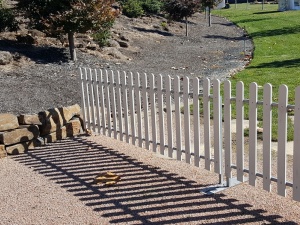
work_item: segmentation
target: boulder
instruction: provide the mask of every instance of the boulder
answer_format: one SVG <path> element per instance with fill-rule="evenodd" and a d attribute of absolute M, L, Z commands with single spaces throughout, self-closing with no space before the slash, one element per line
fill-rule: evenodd
<path fill-rule="evenodd" d="M 37 125 L 21 125 L 18 129 L 2 132 L 0 134 L 0 143 L 5 145 L 9 145 L 16 144 L 16 143 L 29 141 L 39 136 L 39 129 Z"/>
<path fill-rule="evenodd" d="M 12 114 L 0 114 L 0 131 L 4 131 L 18 128 L 19 126 L 19 125 L 18 121 L 17 116 L 16 116 Z"/>
<path fill-rule="evenodd" d="M 50 110 L 44 111 L 39 113 L 40 120 L 42 121 L 42 125 L 40 127 L 40 131 L 42 136 L 50 133 L 57 131 L 66 124 L 75 116 L 79 116 L 80 114 L 80 106 L 77 104 L 67 107 L 48 109 Z"/>
<path fill-rule="evenodd" d="M 64 139 L 68 137 L 73 137 L 82 133 L 83 132 L 80 119 L 78 118 L 74 118 L 64 126 L 54 132 L 52 132 L 48 134 L 43 136 L 44 141 L 45 145 L 47 143 L 57 142 L 56 141 Z"/>
<path fill-rule="evenodd" d="M 106 47 L 104 48 L 103 49 L 103 53 L 108 55 L 116 59 L 126 60 L 127 58 L 126 56 L 121 53 L 118 49 L 111 47 Z"/>
<path fill-rule="evenodd" d="M 7 156 L 6 150 L 5 149 L 5 145 L 0 145 L 0 158 L 3 158 Z"/>
<path fill-rule="evenodd" d="M 80 119 L 79 118 L 75 118 L 71 120 L 66 124 L 66 127 L 67 137 L 71 137 L 81 134 L 79 133 L 83 133 L 83 131 Z"/>
<path fill-rule="evenodd" d="M 44 136 L 43 135 L 44 142 L 45 144 L 55 142 L 59 140 L 61 140 L 67 138 L 66 126 L 64 126 L 54 132 L 48 134 Z"/>
<path fill-rule="evenodd" d="M 110 39 L 108 41 L 108 45 L 109 47 L 113 47 L 117 48 L 121 46 L 119 44 L 116 40 Z"/>
<path fill-rule="evenodd" d="M 36 37 L 46 37 L 46 34 L 40 31 L 35 29 L 30 29 L 32 30 L 28 30 L 28 32 L 31 36 Z"/>
<path fill-rule="evenodd" d="M 33 139 L 33 140 L 26 142 L 24 142 L 9 146 L 6 146 L 6 150 L 7 154 L 11 155 L 15 155 L 24 153 L 30 150 L 34 149 L 34 148 L 42 145 L 42 142 L 38 139 Z"/>
<path fill-rule="evenodd" d="M 10 52 L 4 51 L 0 51 L 0 65 L 5 65 L 10 64 L 13 60 L 13 56 Z"/>

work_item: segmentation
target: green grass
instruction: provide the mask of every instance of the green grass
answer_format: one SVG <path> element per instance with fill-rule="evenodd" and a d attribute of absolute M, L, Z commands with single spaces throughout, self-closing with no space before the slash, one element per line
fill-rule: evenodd
<path fill-rule="evenodd" d="M 248 67 L 231 78 L 233 90 L 239 80 L 245 84 L 245 98 L 249 98 L 249 87 L 250 83 L 255 82 L 261 87 L 266 83 L 272 84 L 273 88 L 273 101 L 277 103 L 279 86 L 283 84 L 287 85 L 289 89 L 289 94 L 288 98 L 289 104 L 294 104 L 295 94 L 295 89 L 300 83 L 300 11 L 295 11 L 277 12 L 278 4 L 266 4 L 263 11 L 261 5 L 255 4 L 238 4 L 236 9 L 234 4 L 228 9 L 214 10 L 212 14 L 226 18 L 247 31 L 248 35 L 252 38 L 255 48 L 253 55 L 253 59 Z M 276 132 L 277 113 L 274 109 L 273 118 L 273 126 L 274 130 L 272 139 L 277 141 Z M 292 141 L 292 124 L 289 120 L 289 125 L 288 139 Z M 258 99 L 261 100 L 263 95 L 262 88 L 259 88 Z M 262 113 L 260 109 L 257 116 L 262 120 Z M 248 111 L 246 106 L 245 108 L 246 118 L 248 118 Z M 232 95 L 235 96 L 234 90 Z"/>

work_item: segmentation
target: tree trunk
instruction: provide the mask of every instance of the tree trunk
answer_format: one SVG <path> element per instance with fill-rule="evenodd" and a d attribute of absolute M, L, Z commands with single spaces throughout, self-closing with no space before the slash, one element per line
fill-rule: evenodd
<path fill-rule="evenodd" d="M 68 32 L 68 34 L 69 48 L 70 52 L 71 60 L 76 61 L 77 59 L 75 47 L 74 42 L 74 33 L 72 32 Z"/>
<path fill-rule="evenodd" d="M 208 16 L 209 14 L 209 28 L 211 25 L 211 8 L 209 6 Z"/>
<path fill-rule="evenodd" d="M 186 36 L 188 36 L 188 22 L 187 17 L 185 17 L 186 29 Z"/>

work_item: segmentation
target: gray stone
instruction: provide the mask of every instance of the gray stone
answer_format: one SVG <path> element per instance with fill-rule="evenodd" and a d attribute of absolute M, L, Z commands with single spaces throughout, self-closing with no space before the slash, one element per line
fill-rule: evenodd
<path fill-rule="evenodd" d="M 107 48 L 103 48 L 103 53 L 113 57 L 113 58 L 118 59 L 124 60 L 128 58 L 127 57 L 121 53 L 118 49 L 111 47 L 105 47 Z"/>
<path fill-rule="evenodd" d="M 112 39 L 108 40 L 108 46 L 110 47 L 114 47 L 116 48 L 120 47 L 119 43 L 116 41 Z"/>
<path fill-rule="evenodd" d="M 120 46 L 120 47 L 127 48 L 129 47 L 129 44 L 126 42 L 122 41 L 118 41 L 118 42 Z"/>
<path fill-rule="evenodd" d="M 29 141 L 39 136 L 39 129 L 37 125 L 21 125 L 18 129 L 2 132 L 0 134 L 0 143 L 7 145 L 9 145 L 16 144 L 16 143 Z"/>
<path fill-rule="evenodd" d="M 127 42 L 131 40 L 125 35 L 123 34 L 120 34 L 119 38 L 122 40 Z"/>
<path fill-rule="evenodd" d="M 11 53 L 6 51 L 0 51 L 0 65 L 5 65 L 9 64 L 13 61 L 13 57 Z"/>
<path fill-rule="evenodd" d="M 18 121 L 17 116 L 16 116 L 12 114 L 0 114 L 0 131 L 4 131 L 14 129 L 19 127 L 19 125 Z"/>

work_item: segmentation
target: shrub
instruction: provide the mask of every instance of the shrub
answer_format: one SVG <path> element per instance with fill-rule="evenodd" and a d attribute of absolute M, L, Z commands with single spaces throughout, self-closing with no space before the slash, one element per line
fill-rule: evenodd
<path fill-rule="evenodd" d="M 92 36 L 95 42 L 97 42 L 97 44 L 101 47 L 107 46 L 108 42 L 108 40 L 110 37 L 110 31 L 108 30 L 103 30 L 105 31 L 100 31 L 93 34 Z"/>
<path fill-rule="evenodd" d="M 92 36 L 95 42 L 97 42 L 100 47 L 102 47 L 107 46 L 108 42 L 108 40 L 111 36 L 110 29 L 113 25 L 113 20 L 111 21 L 106 22 L 108 23 L 103 24 L 103 29 L 100 30 L 92 34 Z"/>
<path fill-rule="evenodd" d="M 12 31 L 17 31 L 18 29 L 18 24 L 13 13 L 11 9 L 5 8 L 4 8 L 2 0 L 0 0 L 0 32 L 7 31 L 5 30 Z"/>
<path fill-rule="evenodd" d="M 170 17 L 177 20 L 181 20 L 182 19 L 190 16 L 200 9 L 201 5 L 201 1 L 199 0 L 165 0 L 165 5 L 164 7 L 166 12 L 169 13 Z"/>
<path fill-rule="evenodd" d="M 142 4 L 143 10 L 148 13 L 152 13 L 155 14 L 160 12 L 163 4 L 160 0 L 144 0 L 144 2 Z"/>
<path fill-rule="evenodd" d="M 135 18 L 143 15 L 144 12 L 141 1 L 137 0 L 129 0 L 123 3 L 123 14 L 131 18 Z"/>

